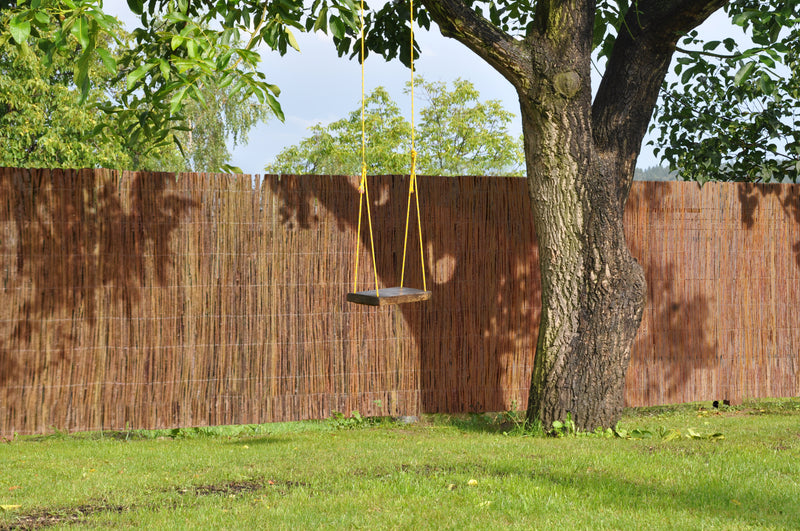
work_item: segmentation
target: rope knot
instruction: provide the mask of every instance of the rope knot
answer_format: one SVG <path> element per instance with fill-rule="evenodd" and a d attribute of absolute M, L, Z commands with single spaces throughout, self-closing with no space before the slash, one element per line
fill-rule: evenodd
<path fill-rule="evenodd" d="M 364 194 L 367 174 L 367 167 L 366 162 L 362 162 L 361 173 L 361 180 L 359 186 L 359 192 L 360 194 Z"/>
<path fill-rule="evenodd" d="M 415 193 L 416 183 L 416 166 L 417 152 L 413 147 L 411 150 L 411 163 L 410 178 L 411 182 L 410 184 L 409 193 L 411 194 Z"/>

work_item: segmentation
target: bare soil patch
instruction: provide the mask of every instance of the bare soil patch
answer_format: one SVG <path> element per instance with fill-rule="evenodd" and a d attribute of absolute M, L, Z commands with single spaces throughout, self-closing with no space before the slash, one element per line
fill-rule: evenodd
<path fill-rule="evenodd" d="M 83 522 L 89 516 L 102 512 L 122 512 L 130 509 L 124 506 L 108 505 L 90 505 L 88 504 L 73 508 L 67 508 L 55 511 L 39 511 L 19 516 L 16 521 L 9 524 L 0 524 L 0 531 L 13 530 L 32 530 L 55 526 L 65 525 Z"/>

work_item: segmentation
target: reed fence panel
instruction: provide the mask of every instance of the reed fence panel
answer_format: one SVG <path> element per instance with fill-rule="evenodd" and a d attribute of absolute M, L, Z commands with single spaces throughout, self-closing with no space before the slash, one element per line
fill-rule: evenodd
<path fill-rule="evenodd" d="M 0 168 L 0 434 L 197 426 L 324 418 L 336 411 L 369 415 L 412 415 L 424 412 L 494 411 L 525 406 L 537 335 L 540 291 L 535 238 L 524 179 L 482 177 L 419 178 L 427 288 L 435 293 L 431 301 L 379 309 L 345 303 L 345 293 L 352 290 L 357 236 L 361 238 L 357 290 L 389 286 L 400 285 L 408 180 L 396 175 L 369 178 L 376 261 L 373 267 L 366 229 L 357 235 L 358 197 L 356 178 L 319 176 L 243 176 L 114 172 L 109 170 L 29 170 Z M 800 186 L 723 184 L 635 183 L 626 209 L 626 229 L 631 250 L 647 270 L 649 297 L 627 378 L 627 404 L 644 405 L 711 399 L 797 395 L 800 384 L 800 333 L 795 312 L 800 301 Z M 404 285 L 423 286 L 416 221 L 412 215 Z"/>

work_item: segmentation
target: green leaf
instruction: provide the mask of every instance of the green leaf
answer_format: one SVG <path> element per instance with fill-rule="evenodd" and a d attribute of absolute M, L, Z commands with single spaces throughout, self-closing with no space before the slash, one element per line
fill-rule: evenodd
<path fill-rule="evenodd" d="M 186 23 L 192 22 L 191 18 L 185 14 L 180 12 L 171 12 L 163 17 L 168 21 L 177 23 L 184 22 L 188 22 Z"/>
<path fill-rule="evenodd" d="M 92 23 L 98 25 L 108 32 L 112 32 L 116 25 L 116 21 L 115 17 L 98 12 L 94 11 L 90 12 L 91 18 Z"/>
<path fill-rule="evenodd" d="M 287 38 L 289 43 L 295 50 L 300 51 L 300 48 L 292 32 L 287 28 L 286 31 Z"/>
<path fill-rule="evenodd" d="M 664 441 L 669 441 L 676 440 L 681 438 L 681 433 L 676 430 L 672 429 L 668 431 L 662 437 Z"/>
<path fill-rule="evenodd" d="M 89 72 L 90 59 L 91 57 L 90 50 L 84 50 L 77 62 L 73 75 L 73 79 L 80 92 L 80 103 L 83 104 L 87 99 L 90 87 Z"/>
<path fill-rule="evenodd" d="M 19 15 L 13 18 L 9 23 L 9 30 L 13 39 L 19 44 L 25 43 L 30 35 L 31 27 L 30 22 L 26 20 L 22 20 Z"/>
<path fill-rule="evenodd" d="M 106 50 L 99 47 L 96 51 L 101 58 L 106 68 L 110 73 L 115 74 L 117 71 L 117 64 L 116 59 Z"/>
<path fill-rule="evenodd" d="M 736 15 L 732 20 L 733 24 L 740 26 L 742 26 L 750 19 L 758 17 L 759 11 L 749 10 L 748 11 L 744 11 Z"/>
<path fill-rule="evenodd" d="M 281 92 L 280 88 L 276 85 L 267 83 L 266 86 L 275 96 L 279 96 Z"/>
<path fill-rule="evenodd" d="M 172 98 L 170 104 L 170 114 L 175 115 L 180 109 L 188 87 L 184 86 L 183 88 L 176 93 Z"/>
<path fill-rule="evenodd" d="M 774 68 L 776 67 L 776 63 L 771 57 L 764 55 L 763 55 L 759 57 L 759 61 L 770 68 Z"/>
<path fill-rule="evenodd" d="M 90 46 L 89 26 L 88 21 L 85 17 L 80 17 L 75 22 L 71 29 L 71 34 L 76 38 L 83 49 L 89 48 Z"/>
<path fill-rule="evenodd" d="M 734 82 L 735 86 L 740 86 L 750 75 L 753 71 L 755 67 L 755 62 L 751 61 L 742 66 L 737 72 L 734 77 Z"/>
<path fill-rule="evenodd" d="M 489 9 L 490 21 L 496 26 L 500 26 L 501 23 L 500 18 L 499 11 L 495 3 L 489 3 Z"/>
<path fill-rule="evenodd" d="M 631 431 L 630 436 L 633 439 L 648 439 L 654 437 L 651 431 L 644 429 L 637 428 Z"/>
<path fill-rule="evenodd" d="M 759 82 L 759 86 L 761 90 L 765 95 L 770 96 L 774 94 L 776 87 L 775 82 L 768 76 L 764 74 L 760 77 Z"/>
<path fill-rule="evenodd" d="M 221 172 L 229 174 L 244 174 L 243 170 L 239 167 L 228 164 L 225 164 L 218 168 Z"/>
<path fill-rule="evenodd" d="M 278 119 L 282 122 L 286 121 L 285 120 L 285 116 L 279 103 L 275 97 L 268 93 L 266 95 L 266 101 L 268 105 L 275 114 Z"/>
<path fill-rule="evenodd" d="M 163 58 L 159 60 L 159 68 L 161 73 L 164 80 L 169 80 L 170 76 L 170 66 L 168 62 L 164 59 Z"/>
<path fill-rule="evenodd" d="M 727 38 L 723 40 L 723 44 L 725 48 L 728 52 L 732 52 L 735 49 L 736 45 L 736 41 L 731 38 Z"/>
<path fill-rule="evenodd" d="M 137 15 L 143 15 L 144 0 L 127 0 L 127 3 L 132 12 Z"/>
<path fill-rule="evenodd" d="M 148 71 L 156 65 L 153 63 L 146 63 L 141 65 L 136 69 L 128 75 L 126 83 L 127 90 L 132 90 L 136 83 L 144 77 Z"/>
<path fill-rule="evenodd" d="M 687 428 L 687 437 L 694 439 L 700 439 L 704 438 L 702 435 L 693 428 Z"/>
<path fill-rule="evenodd" d="M 761 180 L 766 183 L 770 182 L 773 178 L 773 169 L 766 165 L 762 165 L 760 175 Z"/>
<path fill-rule="evenodd" d="M 334 37 L 338 39 L 343 39 L 345 32 L 345 26 L 341 19 L 337 17 L 331 17 L 330 22 L 330 28 L 332 33 Z"/>
<path fill-rule="evenodd" d="M 320 11 L 317 19 L 312 30 L 317 31 L 327 32 L 327 14 L 328 10 L 327 6 L 323 6 Z"/>
<path fill-rule="evenodd" d="M 46 13 L 42 11 L 36 11 L 34 17 L 36 25 L 40 27 L 45 28 L 50 25 L 50 16 Z"/>

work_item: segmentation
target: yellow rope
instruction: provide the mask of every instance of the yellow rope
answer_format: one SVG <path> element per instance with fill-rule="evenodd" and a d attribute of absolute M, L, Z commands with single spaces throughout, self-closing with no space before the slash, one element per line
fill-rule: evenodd
<path fill-rule="evenodd" d="M 404 237 L 404 242 L 402 260 L 400 288 L 404 286 L 404 279 L 406 259 L 408 234 L 412 195 L 414 194 L 415 182 L 416 150 L 412 150 L 411 155 L 412 160 L 409 187 L 409 191 L 407 203 L 406 219 Z"/>
<path fill-rule="evenodd" d="M 421 269 L 423 284 L 423 291 L 427 291 L 426 281 L 425 264 L 424 255 L 423 240 L 421 220 L 420 216 L 419 197 L 419 192 L 415 196 L 418 228 L 418 232 L 420 249 L 420 253 Z M 414 175 L 413 182 L 415 183 L 414 186 L 416 189 L 416 175 Z"/>
<path fill-rule="evenodd" d="M 410 85 L 411 107 L 411 120 L 410 124 L 411 128 L 411 159 L 412 157 L 411 174 L 412 188 L 410 193 L 413 193 L 413 188 L 415 177 L 416 152 L 415 147 L 415 113 L 414 82 L 414 25 L 413 0 L 410 0 Z"/>
<path fill-rule="evenodd" d="M 369 196 L 367 182 L 366 145 L 365 114 L 365 70 L 364 61 L 365 57 L 364 30 L 364 0 L 361 0 L 360 9 L 360 13 L 361 61 L 361 153 L 362 157 L 361 172 L 361 177 L 359 185 L 359 204 L 358 225 L 356 235 L 357 245 L 356 250 L 354 274 L 353 291 L 357 291 L 357 285 L 360 249 L 360 240 L 362 216 L 362 205 L 366 203 L 367 216 L 374 276 L 376 296 L 380 296 L 379 292 L 373 231 L 371 217 Z"/>
<path fill-rule="evenodd" d="M 417 152 L 415 148 L 415 125 L 414 70 L 414 7 L 413 0 L 410 0 L 410 59 L 411 81 L 410 85 L 411 101 L 411 164 L 409 190 L 404 240 L 400 287 L 404 287 L 404 278 L 407 249 L 407 243 L 411 205 L 411 198 L 417 189 L 416 176 L 416 168 Z M 415 199 L 419 238 L 421 266 L 423 285 L 423 290 L 427 292 L 423 242 L 419 202 L 419 194 L 416 194 Z"/>

